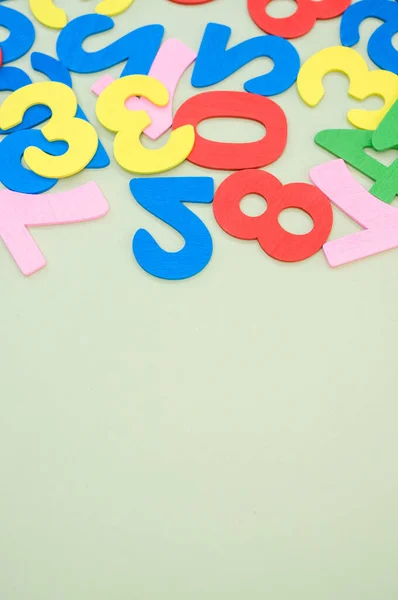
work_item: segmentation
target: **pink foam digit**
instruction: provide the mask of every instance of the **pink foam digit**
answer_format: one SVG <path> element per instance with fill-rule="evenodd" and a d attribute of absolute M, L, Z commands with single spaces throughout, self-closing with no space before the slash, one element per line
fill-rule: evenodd
<path fill-rule="evenodd" d="M 152 121 L 150 125 L 146 128 L 144 133 L 151 139 L 156 140 L 171 127 L 173 121 L 172 106 L 174 94 L 178 83 L 186 69 L 195 61 L 197 54 L 177 39 L 168 39 L 161 47 L 154 61 L 151 69 L 149 73 L 150 76 L 162 82 L 168 90 L 169 94 L 169 103 L 164 107 L 158 107 L 145 98 L 131 97 L 126 102 L 126 107 L 132 110 L 145 110 L 149 115 Z M 101 94 L 104 89 L 115 80 L 110 76 L 105 75 L 93 85 L 91 89 L 97 96 Z"/>
<path fill-rule="evenodd" d="M 366 230 L 328 242 L 322 247 L 330 267 L 335 267 L 391 249 L 398 247 L 398 210 L 376 198 L 362 187 L 352 176 L 343 160 L 339 159 L 315 167 L 310 172 L 310 177 L 312 181 L 334 204 Z"/>
<path fill-rule="evenodd" d="M 0 236 L 24 275 L 30 275 L 46 266 L 46 260 L 27 229 L 28 226 L 51 225 L 67 224 L 93 220 L 104 216 L 109 210 L 108 203 L 96 183 L 91 182 L 80 187 L 61 193 L 38 195 L 25 194 L 4 190 L 0 191 Z"/>

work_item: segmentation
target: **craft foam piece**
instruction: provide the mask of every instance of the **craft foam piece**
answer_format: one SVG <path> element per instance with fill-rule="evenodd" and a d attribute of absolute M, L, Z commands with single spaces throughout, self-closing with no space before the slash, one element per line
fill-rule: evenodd
<path fill-rule="evenodd" d="M 333 203 L 366 230 L 359 232 L 329 242 L 324 245 L 323 249 L 329 265 L 335 267 L 391 249 L 398 247 L 398 210 L 380 201 L 364 189 L 350 174 L 343 160 L 339 159 L 314 167 L 310 172 L 310 177 L 314 184 L 328 196 Z"/>
<path fill-rule="evenodd" d="M 122 77 L 133 74 L 147 74 L 158 52 L 164 33 L 164 26 L 155 24 L 141 27 L 129 33 L 101 50 L 90 52 L 85 51 L 82 46 L 85 40 L 94 35 L 108 31 L 114 27 L 114 21 L 108 16 L 97 14 L 90 14 L 81 16 L 69 22 L 59 34 L 56 47 L 58 56 L 61 61 L 69 70 L 79 73 L 92 73 L 108 69 L 120 63 L 127 61 L 122 73 Z"/>
<path fill-rule="evenodd" d="M 292 44 L 283 38 L 272 36 L 259 36 L 245 41 L 227 50 L 227 46 L 231 35 L 231 28 L 221 24 L 209 23 L 206 27 L 193 73 L 191 82 L 194 87 L 204 87 L 213 85 L 220 82 L 253 60 L 260 57 L 268 57 L 273 61 L 274 67 L 270 72 L 245 82 L 244 87 L 246 91 L 267 96 L 278 94 L 288 89 L 296 80 L 300 67 L 300 56 Z"/>
<path fill-rule="evenodd" d="M 186 69 L 194 62 L 197 56 L 195 52 L 177 39 L 170 39 L 163 43 L 156 57 L 149 73 L 150 76 L 160 81 L 167 89 L 169 93 L 169 100 L 166 106 L 160 107 L 153 104 L 145 98 L 129 98 L 126 102 L 126 107 L 131 110 L 145 110 L 151 119 L 151 124 L 145 129 L 144 133 L 151 139 L 156 140 L 171 127 L 173 120 L 172 106 L 174 94 L 178 83 Z M 106 87 L 115 81 L 111 76 L 105 75 L 92 86 L 91 89 L 98 97 Z"/>
<path fill-rule="evenodd" d="M 7 129 L 16 125 L 22 121 L 25 111 L 32 106 L 38 104 L 48 105 L 52 112 L 52 116 L 49 122 L 43 127 L 42 132 L 48 141 L 54 141 L 59 140 L 67 142 L 69 147 L 67 152 L 61 156 L 54 157 L 35 147 L 28 147 L 24 154 L 24 158 L 29 168 L 42 177 L 55 178 L 69 177 L 79 172 L 91 161 L 98 147 L 98 139 L 96 131 L 92 125 L 75 117 L 77 106 L 76 96 L 71 89 L 65 85 L 55 82 L 41 82 L 26 86 L 14 92 L 6 98 L 0 108 L 0 127 Z"/>
<path fill-rule="evenodd" d="M 301 68 L 297 80 L 297 86 L 300 96 L 309 106 L 314 107 L 320 102 L 324 95 L 322 80 L 327 73 L 338 72 L 345 74 L 350 80 L 348 94 L 359 101 L 374 95 L 380 96 L 384 101 L 383 108 L 376 110 L 355 109 L 348 111 L 347 116 L 350 123 L 359 129 L 375 129 L 398 97 L 398 77 L 394 73 L 379 70 L 369 71 L 366 63 L 362 56 L 353 49 L 339 46 L 335 46 L 321 50 L 310 57 Z"/>
<path fill-rule="evenodd" d="M 320 146 L 331 152 L 351 165 L 372 179 L 376 182 L 369 192 L 385 203 L 391 203 L 398 191 L 398 158 L 388 167 L 383 164 L 364 152 L 364 148 L 371 148 L 374 132 L 370 131 L 342 130 L 325 130 L 318 133 L 315 138 L 315 142 Z"/>
<path fill-rule="evenodd" d="M 340 26 L 340 33 L 341 43 L 345 46 L 353 46 L 359 42 L 360 38 L 360 34 L 359 29 L 362 22 L 369 17 L 380 19 L 385 22 L 373 33 L 369 39 L 367 48 L 369 56 L 374 63 L 381 68 L 398 74 L 398 52 L 392 43 L 392 38 L 398 31 L 398 5 L 394 2 L 390 0 L 364 0 L 354 4 L 343 14 Z"/>
<path fill-rule="evenodd" d="M 232 91 L 214 91 L 203 93 L 195 96 L 186 101 L 178 110 L 173 121 L 173 130 L 191 123 L 196 130 L 198 124 L 206 119 L 220 117 L 226 118 L 230 117 L 241 118 L 257 121 L 263 124 L 266 129 L 266 135 L 259 141 L 247 143 L 226 143 L 210 141 L 202 137 L 196 132 L 195 145 L 188 159 L 192 163 L 206 168 L 215 169 L 236 170 L 262 167 L 276 161 L 282 154 L 286 145 L 287 137 L 287 121 L 283 110 L 273 101 L 262 96 Z"/>
<path fill-rule="evenodd" d="M 36 52 L 31 53 L 31 62 L 32 66 L 35 70 L 44 74 L 52 81 L 65 84 L 72 89 L 72 80 L 69 72 L 61 62 L 50 56 Z M 97 150 L 93 158 L 85 168 L 94 169 L 106 168 L 111 163 L 108 155 L 100 140 L 99 139 Z M 75 117 L 89 122 L 83 110 L 78 106 Z M 40 107 L 35 107 L 29 110 L 32 110 Z M 49 111 L 49 116 L 51 116 L 51 111 Z"/>
<path fill-rule="evenodd" d="M 8 67 L 4 66 L 0 68 L 0 91 L 14 91 L 32 83 L 31 79 L 22 69 L 15 67 Z M 26 112 L 21 123 L 17 126 L 8 130 L 0 129 L 0 135 L 7 135 L 17 131 L 25 130 L 38 125 L 51 117 L 51 112 L 48 107 L 40 106 L 34 106 Z"/>
<path fill-rule="evenodd" d="M 134 0 L 102 0 L 95 9 L 97 13 L 109 16 L 116 16 L 124 12 L 133 4 Z"/>
<path fill-rule="evenodd" d="M 34 17 L 42 24 L 47 27 L 55 29 L 62 29 L 66 25 L 68 20 L 66 12 L 62 9 L 56 6 L 53 2 L 53 0 L 29 0 L 30 9 Z"/>
<path fill-rule="evenodd" d="M 68 149 L 68 145 L 64 142 L 48 142 L 40 130 L 30 130 L 17 132 L 5 137 L 0 144 L 0 181 L 4 186 L 13 191 L 22 193 L 35 194 L 41 193 L 49 190 L 55 186 L 58 180 L 54 179 L 44 178 L 25 168 L 22 164 L 22 157 L 27 147 L 31 146 L 35 146 L 46 152 L 55 156 L 59 156 L 65 153 Z"/>
<path fill-rule="evenodd" d="M 232 174 L 220 185 L 216 193 L 213 204 L 214 215 L 219 226 L 230 235 L 237 238 L 247 240 L 253 240 L 257 239 L 262 249 L 271 257 L 281 261 L 290 262 L 295 262 L 307 259 L 320 250 L 330 234 L 333 222 L 333 212 L 328 198 L 317 188 L 307 183 L 291 183 L 284 186 L 278 179 L 269 173 L 261 170 L 248 170 Z M 298 208 L 307 213 L 312 219 L 314 223 L 313 229 L 309 233 L 302 235 L 293 234 L 283 229 L 278 220 L 280 213 L 287 208 Z M 262 215 L 255 217 L 246 216 L 241 210 L 240 205 L 242 199 L 249 194 L 259 194 L 267 201 L 267 209 Z"/>
<path fill-rule="evenodd" d="M 352 0 L 324 0 L 321 2 L 310 0 L 296 0 L 297 6 L 297 10 L 290 16 L 283 18 L 275 18 L 270 16 L 265 10 L 273 0 L 247 0 L 248 9 L 251 17 L 258 27 L 267 33 L 285 38 L 295 38 L 303 36 L 313 28 L 317 20 L 331 19 L 340 15 L 345 11 L 350 4 Z"/>
<path fill-rule="evenodd" d="M 154 174 L 169 170 L 182 163 L 190 153 L 194 145 L 195 135 L 194 128 L 190 125 L 181 127 L 172 132 L 166 145 L 162 149 L 149 150 L 140 144 L 140 135 L 150 123 L 150 117 L 143 111 L 131 111 L 125 105 L 128 98 L 132 96 L 143 96 L 158 106 L 166 106 L 169 100 L 169 95 L 165 85 L 150 76 L 136 75 L 121 78 L 115 81 L 102 92 L 97 101 L 96 111 L 99 121 L 108 129 L 116 133 L 114 144 L 114 154 L 117 161 L 122 167 L 130 172 L 145 174 Z"/>
<path fill-rule="evenodd" d="M 188 177 L 186 178 L 151 178 L 133 179 L 130 184 L 130 189 L 137 202 L 148 211 L 176 230 L 183 238 L 185 243 L 182 249 L 176 252 L 168 252 L 159 246 L 150 233 L 143 229 L 138 230 L 133 239 L 133 253 L 139 265 L 151 275 L 168 280 L 179 280 L 191 277 L 202 271 L 208 264 L 212 256 L 213 246 L 211 235 L 202 221 L 190 210 L 183 204 L 184 202 L 210 204 L 214 196 L 214 182 L 212 178 L 204 177 Z"/>
<path fill-rule="evenodd" d="M 398 145 L 398 101 L 396 101 L 373 134 L 372 139 L 372 145 L 376 150 L 381 151 L 393 148 Z"/>
<path fill-rule="evenodd" d="M 93 181 L 82 186 L 66 192 L 36 196 L 21 194 L 5 190 L 0 191 L 0 236 L 22 272 L 26 276 L 31 275 L 46 265 L 46 260 L 26 227 L 32 226 L 70 224 L 98 219 L 108 213 L 109 206 L 99 187 Z"/>
<path fill-rule="evenodd" d="M 0 25 L 9 31 L 9 36 L 1 44 L 3 55 L 3 63 L 8 63 L 18 59 L 25 55 L 31 48 L 35 40 L 35 30 L 30 20 L 24 15 L 18 11 L 0 4 Z"/>

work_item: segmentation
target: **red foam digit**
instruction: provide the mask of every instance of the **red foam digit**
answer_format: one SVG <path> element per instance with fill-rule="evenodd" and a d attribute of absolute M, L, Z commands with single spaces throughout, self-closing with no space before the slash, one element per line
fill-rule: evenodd
<path fill-rule="evenodd" d="M 266 135 L 259 141 L 247 143 L 225 143 L 211 141 L 201 137 L 196 130 L 195 145 L 187 160 L 197 165 L 212 169 L 238 170 L 262 167 L 272 163 L 278 159 L 285 149 L 287 138 L 287 122 L 286 117 L 281 107 L 273 101 L 266 97 L 245 92 L 227 91 L 216 91 L 204 93 L 194 96 L 185 102 L 176 113 L 173 124 L 173 130 L 190 123 L 196 128 L 201 121 L 211 118 L 225 118 L 232 117 L 252 120 L 260 122 L 266 129 Z"/>
<path fill-rule="evenodd" d="M 320 250 L 328 238 L 332 227 L 333 219 L 332 207 L 326 195 L 313 185 L 305 183 L 291 183 L 284 186 L 277 178 L 267 172 L 256 170 L 249 170 L 232 174 L 220 185 L 214 198 L 213 207 L 215 218 L 222 229 L 232 236 L 242 239 L 249 240 L 257 239 L 263 250 L 270 256 L 278 260 L 288 262 L 296 262 L 308 258 Z M 298 208 L 309 214 L 315 224 L 309 233 L 302 235 L 292 234 L 281 227 L 278 220 L 280 213 L 286 208 Z M 253 193 L 261 195 L 267 201 L 267 210 L 261 216 L 253 217 L 245 215 L 240 208 L 240 203 L 244 196 Z"/>
<path fill-rule="evenodd" d="M 285 38 L 295 38 L 303 36 L 311 30 L 315 24 L 317 19 L 328 19 L 333 18 L 343 13 L 351 3 L 351 0 L 296 0 L 297 6 L 296 12 L 292 15 L 282 18 L 276 18 L 272 17 L 266 13 L 266 9 L 272 0 L 247 0 L 248 9 L 252 19 L 264 32 Z"/>

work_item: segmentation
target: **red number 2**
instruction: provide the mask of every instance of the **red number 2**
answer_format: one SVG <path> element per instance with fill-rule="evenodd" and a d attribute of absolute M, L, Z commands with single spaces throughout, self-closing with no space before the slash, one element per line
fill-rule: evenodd
<path fill-rule="evenodd" d="M 251 240 L 257 239 L 263 250 L 270 256 L 278 260 L 288 262 L 296 262 L 308 258 L 317 252 L 327 240 L 333 224 L 333 214 L 331 205 L 326 195 L 313 185 L 305 183 L 291 183 L 283 186 L 279 180 L 268 172 L 257 170 L 248 170 L 235 173 L 230 176 L 221 184 L 216 193 L 213 204 L 214 213 L 216 220 L 222 229 L 232 236 L 240 239 Z M 309 233 L 302 235 L 292 234 L 281 227 L 278 220 L 280 213 L 286 208 L 298 208 L 306 212 L 312 219 L 314 223 L 313 229 Z M 267 202 L 267 211 L 258 217 L 251 217 L 243 214 L 240 208 L 240 203 L 243 197 L 252 193 L 260 194 Z"/>
<path fill-rule="evenodd" d="M 328 19 L 333 18 L 343 13 L 351 3 L 351 0 L 323 0 L 319 1 L 309 0 L 296 0 L 297 4 L 297 10 L 293 15 L 283 18 L 276 18 L 272 17 L 266 13 L 266 9 L 272 0 L 247 0 L 248 9 L 252 19 L 264 32 L 285 38 L 295 38 L 303 36 L 311 30 L 318 19 Z"/>

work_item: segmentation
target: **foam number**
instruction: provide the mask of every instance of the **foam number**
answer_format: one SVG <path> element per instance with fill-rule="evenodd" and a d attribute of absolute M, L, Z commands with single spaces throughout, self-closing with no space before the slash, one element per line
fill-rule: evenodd
<path fill-rule="evenodd" d="M 320 146 L 342 159 L 372 179 L 377 182 L 370 188 L 370 193 L 384 202 L 391 203 L 398 191 L 398 158 L 388 167 L 383 164 L 364 152 L 364 148 L 372 148 L 372 139 L 374 132 L 370 131 L 342 130 L 325 130 L 318 133 L 315 138 L 315 142 Z"/>
<path fill-rule="evenodd" d="M 246 91 L 267 96 L 278 94 L 288 89 L 296 80 L 300 67 L 300 56 L 292 44 L 283 38 L 272 36 L 261 36 L 249 39 L 227 50 L 227 46 L 231 35 L 231 28 L 217 23 L 209 23 L 206 27 L 193 73 L 191 82 L 194 87 L 204 87 L 213 85 L 220 82 L 253 60 L 260 57 L 269 57 L 274 63 L 274 67 L 269 73 L 245 82 L 244 87 Z"/>
<path fill-rule="evenodd" d="M 252 19 L 264 32 L 286 38 L 295 38 L 303 36 L 313 28 L 317 20 L 331 19 L 340 15 L 345 11 L 350 4 L 352 0 L 324 0 L 320 1 L 308 0 L 296 0 L 297 6 L 297 10 L 293 15 L 283 18 L 275 18 L 266 13 L 266 9 L 272 0 L 247 0 L 248 9 Z"/>
<path fill-rule="evenodd" d="M 125 11 L 133 4 L 134 0 L 102 0 L 96 7 L 95 11 L 99 14 L 110 16 L 116 16 L 123 13 Z"/>
<path fill-rule="evenodd" d="M 45 195 L 34 197 L 5 190 L 0 191 L 0 236 L 24 275 L 30 275 L 46 266 L 46 260 L 27 229 L 30 226 L 67 224 L 88 221 L 100 218 L 108 212 L 109 207 L 100 189 L 93 181 L 83 186 L 62 193 Z"/>
<path fill-rule="evenodd" d="M 191 277 L 203 270 L 211 259 L 213 247 L 212 239 L 208 230 L 201 220 L 190 210 L 183 203 L 187 202 L 196 204 L 201 203 L 208 204 L 212 202 L 214 194 L 214 184 L 213 179 L 205 177 L 190 177 L 188 178 L 165 178 L 133 179 L 130 184 L 132 194 L 141 206 L 177 231 L 184 238 L 184 245 L 182 249 L 176 252 L 169 252 L 160 247 L 151 235 L 144 229 L 138 230 L 133 239 L 133 253 L 139 265 L 150 274 L 163 279 L 174 280 L 179 280 Z"/>
<path fill-rule="evenodd" d="M 159 173 L 173 168 L 183 162 L 191 152 L 195 139 L 194 128 L 190 125 L 183 126 L 173 131 L 166 145 L 162 148 L 154 150 L 147 150 L 140 142 L 140 136 L 144 130 L 150 123 L 150 117 L 143 111 L 130 111 L 125 105 L 127 99 L 132 96 L 143 96 L 158 106 L 166 106 L 169 100 L 168 91 L 162 83 L 148 76 L 138 75 L 120 78 L 107 87 L 97 100 L 96 111 L 99 121 L 108 129 L 116 133 L 114 144 L 114 154 L 118 163 L 129 172 L 145 174 Z"/>
<path fill-rule="evenodd" d="M 359 232 L 326 243 L 323 248 L 325 255 L 330 266 L 335 267 L 391 249 L 398 247 L 398 210 L 380 201 L 364 189 L 350 174 L 343 160 L 336 160 L 313 168 L 310 172 L 311 179 L 317 187 L 325 193 L 334 204 L 366 230 Z"/>
<path fill-rule="evenodd" d="M 15 67 L 8 67 L 4 66 L 0 68 L 0 91 L 14 91 L 32 83 L 31 78 L 22 69 Z M 8 130 L 0 129 L 0 135 L 7 135 L 17 131 L 28 129 L 37 125 L 45 121 L 51 116 L 51 112 L 47 107 L 41 106 L 34 106 L 26 112 L 22 121 L 19 125 Z"/>
<path fill-rule="evenodd" d="M 172 104 L 175 91 L 178 83 L 185 71 L 196 58 L 196 53 L 177 39 L 169 39 L 163 43 L 156 57 L 150 70 L 149 75 L 164 84 L 169 93 L 169 100 L 167 106 L 157 106 L 150 102 L 144 98 L 129 98 L 126 102 L 126 107 L 131 110 L 145 110 L 148 114 L 151 120 L 150 125 L 145 129 L 144 133 L 152 139 L 157 139 L 171 127 L 173 120 Z M 92 86 L 91 90 L 98 96 L 102 93 L 104 89 L 115 80 L 110 76 L 106 74 Z"/>
<path fill-rule="evenodd" d="M 221 228 L 231 236 L 246 240 L 258 240 L 261 247 L 268 255 L 278 260 L 288 262 L 297 262 L 308 258 L 317 252 L 323 245 L 329 236 L 333 221 L 333 215 L 330 203 L 326 196 L 315 187 L 305 183 L 293 183 L 283 186 L 279 180 L 268 172 L 257 170 L 249 170 L 232 174 L 219 186 L 214 199 L 213 208 L 215 217 Z M 295 235 L 284 230 L 279 223 L 278 218 L 281 212 L 288 208 L 298 208 L 309 214 L 314 223 L 312 231 L 303 235 Z M 267 211 L 258 217 L 250 217 L 241 212 L 240 202 L 246 195 L 252 193 L 261 195 L 267 201 Z"/>
<path fill-rule="evenodd" d="M 127 62 L 122 72 L 122 76 L 133 74 L 144 74 L 148 73 L 159 49 L 165 28 L 161 25 L 150 25 L 138 28 L 102 49 L 92 52 L 88 52 L 83 49 L 83 44 L 87 38 L 100 33 L 108 31 L 114 27 L 113 19 L 104 15 L 90 14 L 81 16 L 71 21 L 59 34 L 56 47 L 58 56 L 61 61 L 69 70 L 79 73 L 91 73 L 108 69 L 123 62 Z"/>
<path fill-rule="evenodd" d="M 398 144 L 398 100 L 397 100 L 377 128 L 372 137 L 372 145 L 376 150 L 381 151 L 393 148 Z"/>
<path fill-rule="evenodd" d="M 42 177 L 23 166 L 22 161 L 25 151 L 30 146 L 34 146 L 51 155 L 56 156 L 60 156 L 67 152 L 69 146 L 64 142 L 59 141 L 53 142 L 49 142 L 44 136 L 40 130 L 30 130 L 16 132 L 4 138 L 0 143 L 0 181 L 8 189 L 16 192 L 34 194 L 42 193 L 51 189 L 57 184 L 58 179 Z"/>
<path fill-rule="evenodd" d="M 65 66 L 59 61 L 52 57 L 38 52 L 33 52 L 31 56 L 31 62 L 32 66 L 35 70 L 44 74 L 52 81 L 65 84 L 72 89 L 72 80 L 69 72 Z M 92 160 L 87 164 L 86 168 L 91 169 L 95 169 L 106 168 L 110 163 L 109 157 L 105 149 L 100 140 L 99 140 L 97 150 Z M 83 110 L 78 105 L 75 117 L 89 122 Z"/>
<path fill-rule="evenodd" d="M 266 135 L 259 141 L 247 143 L 230 143 L 214 142 L 203 138 L 196 131 L 195 145 L 187 160 L 204 168 L 232 170 L 247 169 L 264 166 L 272 163 L 280 157 L 286 145 L 287 137 L 287 121 L 283 110 L 273 101 L 265 97 L 243 92 L 222 92 L 206 92 L 191 98 L 180 107 L 175 116 L 173 123 L 173 130 L 189 124 L 195 127 L 203 120 L 219 117 L 231 117 L 248 119 L 260 122 L 266 129 Z"/>
<path fill-rule="evenodd" d="M 394 73 L 379 70 L 369 71 L 365 61 L 354 49 L 337 46 L 324 49 L 316 53 L 304 63 L 300 70 L 297 80 L 297 86 L 300 96 L 309 106 L 314 107 L 320 102 L 324 94 L 322 80 L 325 75 L 332 72 L 339 72 L 345 74 L 350 80 L 348 94 L 359 101 L 374 95 L 380 96 L 384 101 L 384 105 L 381 109 L 375 110 L 353 109 L 346 114 L 349 122 L 357 128 L 366 129 L 375 129 L 398 97 L 398 77 Z"/>
<path fill-rule="evenodd" d="M 20 123 L 26 110 L 32 106 L 39 104 L 47 106 L 52 110 L 52 116 L 49 122 L 43 127 L 42 132 L 48 141 L 54 141 L 59 140 L 67 142 L 69 147 L 67 152 L 61 156 L 57 157 L 52 156 L 35 147 L 28 147 L 24 154 L 24 158 L 29 168 L 42 177 L 61 178 L 72 176 L 82 170 L 94 156 L 98 146 L 98 139 L 97 134 L 93 126 L 83 120 L 75 118 L 77 103 L 75 95 L 71 89 L 63 84 L 52 82 L 42 82 L 26 86 L 12 93 L 3 103 L 0 108 L 0 127 L 6 129 Z"/>
<path fill-rule="evenodd" d="M 66 26 L 68 19 L 66 12 L 54 4 L 53 0 L 29 0 L 29 5 L 32 13 L 37 20 L 42 24 L 50 28 L 58 29 L 62 29 Z M 135 0 L 102 0 L 95 9 L 97 13 L 109 16 L 115 16 L 124 12 Z"/>
<path fill-rule="evenodd" d="M 369 17 L 380 19 L 385 22 L 370 36 L 367 47 L 369 56 L 374 63 L 381 68 L 398 74 L 398 52 L 392 43 L 392 38 L 398 31 L 398 7 L 397 3 L 390 0 L 363 0 L 354 4 L 346 11 L 342 17 L 340 28 L 340 33 L 341 43 L 345 46 L 353 46 L 359 42 L 360 38 L 360 34 L 359 29 L 362 22 Z"/>
<path fill-rule="evenodd" d="M 54 4 L 53 0 L 29 0 L 30 9 L 36 20 L 47 27 L 57 29 L 62 29 L 67 23 L 68 19 L 65 11 Z"/>
<path fill-rule="evenodd" d="M 3 55 L 3 63 L 9 63 L 25 55 L 31 48 L 35 40 L 35 30 L 30 20 L 24 15 L 18 11 L 0 4 L 0 25 L 9 31 L 9 36 L 1 44 Z"/>

